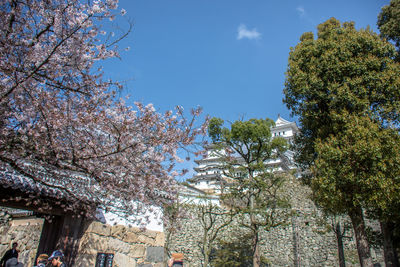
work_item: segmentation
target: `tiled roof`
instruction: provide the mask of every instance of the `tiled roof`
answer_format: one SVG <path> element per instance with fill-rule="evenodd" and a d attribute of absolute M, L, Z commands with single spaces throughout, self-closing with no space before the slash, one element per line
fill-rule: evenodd
<path fill-rule="evenodd" d="M 35 168 L 35 176 L 39 177 L 43 183 L 34 181 L 35 180 L 14 170 L 11 166 L 4 162 L 0 162 L 0 188 L 3 188 L 3 190 L 9 190 L 13 191 L 18 192 L 22 195 L 29 196 L 39 196 L 42 198 L 48 198 L 57 200 L 62 201 L 69 201 L 73 199 L 75 200 L 78 198 L 82 200 L 89 200 L 89 198 L 78 192 L 73 196 L 68 191 L 56 187 L 59 186 L 63 186 L 62 181 L 65 180 L 65 176 L 61 179 L 55 179 L 49 175 L 46 171 L 40 168 Z M 77 181 L 84 186 L 85 182 L 83 181 Z M 64 181 L 65 185 L 67 185 L 69 181 Z M 70 179 L 77 179 L 77 177 L 75 176 Z"/>
<path fill-rule="evenodd" d="M 31 193 L 49 195 L 55 195 L 61 193 L 60 191 L 53 188 L 45 187 L 47 186 L 37 183 L 35 183 L 32 179 L 22 175 L 12 169 L 9 165 L 4 163 L 0 163 L 0 187 L 7 188 L 15 190 L 19 190 L 26 193 Z"/>

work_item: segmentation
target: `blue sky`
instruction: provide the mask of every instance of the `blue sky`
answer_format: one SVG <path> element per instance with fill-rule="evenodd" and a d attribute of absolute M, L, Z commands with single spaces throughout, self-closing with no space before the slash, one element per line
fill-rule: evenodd
<path fill-rule="evenodd" d="M 390 0 L 282 0 L 278 1 L 264 0 L 120 0 L 119 7 L 125 9 L 128 13 L 123 17 L 134 22 L 132 33 L 119 44 L 123 48 L 129 46 L 130 50 L 121 52 L 121 60 L 113 60 L 105 62 L 104 68 L 106 75 L 114 79 L 126 81 L 125 93 L 131 95 L 130 101 L 140 101 L 146 104 L 151 102 L 160 111 L 172 109 L 177 105 L 181 105 L 186 109 L 202 105 L 204 113 L 231 121 L 241 118 L 270 118 L 275 120 L 279 114 L 286 119 L 291 120 L 290 113 L 282 102 L 286 67 L 290 48 L 297 44 L 302 33 L 311 31 L 316 32 L 317 25 L 334 16 L 341 21 L 354 21 L 357 28 L 369 26 L 377 32 L 376 20 L 382 6 L 389 4 Z M 182 165 L 191 170 L 184 180 L 192 174 L 192 168 L 195 164 L 191 161 Z M 124 21 L 119 20 L 118 24 L 124 28 Z"/>
<path fill-rule="evenodd" d="M 388 4 L 390 0 L 348 0 L 344 1 L 312 0 L 284 0 L 279 1 L 259 0 L 120 0 L 119 7 L 128 11 L 124 17 L 134 22 L 133 32 L 119 45 L 131 49 L 121 53 L 122 59 L 105 62 L 105 73 L 114 79 L 127 80 L 125 92 L 131 95 L 131 99 L 153 104 L 161 111 L 171 109 L 176 105 L 181 105 L 187 109 L 199 105 L 203 107 L 206 114 L 232 121 L 241 118 L 276 118 L 279 113 L 286 119 L 290 119 L 290 113 L 282 102 L 284 82 L 288 56 L 291 47 L 296 45 L 302 33 L 309 31 L 315 32 L 316 26 L 331 17 L 335 17 L 341 21 L 355 21 L 357 28 L 370 26 L 376 31 L 376 20 L 381 7 Z M 125 23 L 120 21 L 122 28 Z"/>

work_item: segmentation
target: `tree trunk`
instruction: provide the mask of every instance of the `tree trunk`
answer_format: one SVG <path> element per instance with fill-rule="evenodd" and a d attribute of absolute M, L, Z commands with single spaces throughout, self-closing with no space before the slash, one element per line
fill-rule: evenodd
<path fill-rule="evenodd" d="M 210 253 L 209 249 L 205 247 L 204 250 L 204 267 L 208 267 L 209 265 L 209 257 Z"/>
<path fill-rule="evenodd" d="M 169 249 L 170 241 L 172 234 L 172 232 L 168 230 L 166 231 L 167 233 L 165 237 L 164 248 L 164 266 L 167 266 L 168 264 L 169 257 L 170 253 Z"/>
<path fill-rule="evenodd" d="M 396 256 L 396 252 L 394 247 L 393 244 L 393 240 L 392 236 L 394 228 L 394 227 L 393 223 L 389 222 L 380 222 L 381 229 L 383 236 L 384 257 L 386 267 L 399 267 L 400 265 Z"/>
<path fill-rule="evenodd" d="M 345 267 L 345 260 L 343 244 L 343 235 L 341 229 L 340 224 L 338 221 L 336 224 L 336 232 L 335 230 L 336 235 L 338 248 L 339 262 L 339 266 L 341 267 Z"/>
<path fill-rule="evenodd" d="M 258 228 L 256 225 L 254 229 L 253 246 L 253 267 L 259 267 L 261 263 L 260 261 L 261 255 L 260 256 L 259 241 L 259 233 Z"/>
<path fill-rule="evenodd" d="M 356 239 L 357 249 L 359 257 L 360 265 L 362 267 L 373 267 L 369 243 L 366 235 L 365 224 L 361 206 L 352 206 L 349 211 L 349 216 L 352 222 L 353 227 Z"/>
<path fill-rule="evenodd" d="M 204 267 L 208 267 L 209 261 L 209 252 L 208 245 L 209 247 L 207 235 L 208 231 L 205 231 L 203 234 L 202 248 L 203 260 L 203 265 Z"/>
<path fill-rule="evenodd" d="M 259 240 L 259 227 L 257 223 L 256 222 L 255 215 L 253 214 L 254 208 L 254 196 L 253 194 L 250 198 L 250 206 L 251 210 L 250 219 L 251 227 L 253 231 L 254 236 L 253 237 L 253 267 L 259 267 L 260 265 L 260 259 Z M 253 180 L 253 174 L 254 173 L 250 172 L 250 179 Z"/>

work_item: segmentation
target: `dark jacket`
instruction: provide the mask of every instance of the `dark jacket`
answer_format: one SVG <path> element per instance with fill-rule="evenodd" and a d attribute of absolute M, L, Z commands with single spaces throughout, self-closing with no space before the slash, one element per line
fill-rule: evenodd
<path fill-rule="evenodd" d="M 4 267 L 6 262 L 7 262 L 8 259 L 13 258 L 18 258 L 18 251 L 13 249 L 9 249 L 11 250 L 6 251 L 4 255 L 0 261 L 0 266 L 3 267 Z"/>

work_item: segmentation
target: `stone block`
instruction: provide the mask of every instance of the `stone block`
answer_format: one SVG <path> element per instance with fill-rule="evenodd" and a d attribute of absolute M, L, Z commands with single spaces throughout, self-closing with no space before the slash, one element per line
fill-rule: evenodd
<path fill-rule="evenodd" d="M 127 254 L 130 252 L 130 248 L 129 244 L 126 243 L 118 239 L 113 238 L 109 238 L 108 243 L 108 250 L 111 251 L 115 251 L 121 253 Z"/>
<path fill-rule="evenodd" d="M 75 259 L 74 267 L 75 266 L 95 266 L 97 253 L 93 255 L 94 254 L 83 254 L 79 253 Z"/>
<path fill-rule="evenodd" d="M 155 244 L 155 239 L 147 237 L 148 236 L 143 235 L 139 235 L 138 237 L 138 241 L 141 243 L 145 243 L 143 244 L 154 246 Z"/>
<path fill-rule="evenodd" d="M 123 241 L 127 242 L 128 243 L 139 243 L 140 241 L 137 233 L 136 233 L 129 231 L 125 234 L 125 235 L 123 239 Z"/>
<path fill-rule="evenodd" d="M 24 240 L 26 237 L 26 233 L 23 231 L 18 231 L 18 229 L 14 229 L 14 230 L 16 233 L 15 239 L 18 240 Z"/>
<path fill-rule="evenodd" d="M 130 247 L 130 251 L 129 256 L 137 258 L 145 257 L 146 251 L 146 247 L 143 245 L 140 244 L 136 245 L 131 245 Z"/>
<path fill-rule="evenodd" d="M 104 236 L 110 236 L 111 234 L 111 226 L 109 226 L 100 222 L 97 222 L 95 221 L 91 223 L 87 229 L 87 231 L 85 232 L 93 233 Z"/>
<path fill-rule="evenodd" d="M 136 261 L 134 258 L 129 257 L 126 255 L 119 253 L 115 253 L 114 256 L 114 262 L 113 266 L 116 267 L 135 267 L 137 266 Z"/>
<path fill-rule="evenodd" d="M 158 262 L 163 262 L 164 258 L 164 247 L 147 247 L 146 256 L 146 261 L 155 263 Z"/>
<path fill-rule="evenodd" d="M 81 239 L 79 249 L 80 252 L 86 254 L 97 254 L 97 252 L 103 252 L 108 250 L 108 245 L 107 238 L 102 236 L 99 236 L 95 234 L 85 234 Z"/>
<path fill-rule="evenodd" d="M 145 230 L 140 229 L 142 228 L 134 227 L 129 227 L 127 230 L 128 232 L 141 233 Z"/>
<path fill-rule="evenodd" d="M 1 244 L 0 247 L 0 252 L 4 252 L 8 249 L 9 249 L 8 243 L 7 245 Z M 2 256 L 4 253 L 1 253 L 0 255 Z"/>
<path fill-rule="evenodd" d="M 155 239 L 157 235 L 158 232 L 149 230 L 145 230 L 147 231 L 143 231 L 143 234 L 148 237 Z"/>
<path fill-rule="evenodd" d="M 155 238 L 155 246 L 164 246 L 165 242 L 165 234 L 162 232 L 158 232 Z"/>
<path fill-rule="evenodd" d="M 111 236 L 122 240 L 123 239 L 125 235 L 127 230 L 126 227 L 127 226 L 120 225 L 116 225 L 111 228 Z"/>

